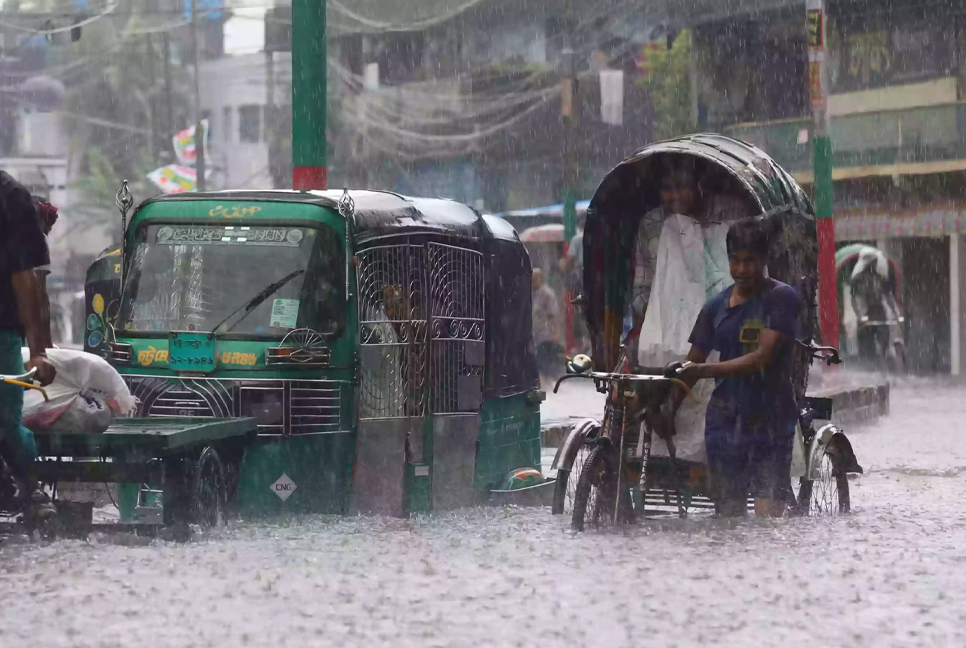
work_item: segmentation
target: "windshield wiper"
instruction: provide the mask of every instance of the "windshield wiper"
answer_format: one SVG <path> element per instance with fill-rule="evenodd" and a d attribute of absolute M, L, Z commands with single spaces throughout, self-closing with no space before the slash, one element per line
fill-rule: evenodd
<path fill-rule="evenodd" d="M 267 299 L 295 277 L 301 274 L 304 274 L 305 270 L 301 269 L 293 272 L 279 280 L 267 286 L 247 302 L 227 316 L 216 326 L 212 329 L 215 334 L 219 333 L 218 329 L 238 313 L 245 309 L 244 315 L 240 318 L 231 326 L 226 329 L 223 333 L 228 333 L 244 320 L 249 314 Z"/>

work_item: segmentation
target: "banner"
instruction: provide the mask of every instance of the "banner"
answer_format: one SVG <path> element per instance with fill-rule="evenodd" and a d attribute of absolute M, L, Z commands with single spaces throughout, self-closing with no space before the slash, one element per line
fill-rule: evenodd
<path fill-rule="evenodd" d="M 162 190 L 163 193 L 168 194 L 180 193 L 194 191 L 196 187 L 197 176 L 194 168 L 176 164 L 172 164 L 155 170 L 147 175 L 148 179 Z"/>
<path fill-rule="evenodd" d="M 196 159 L 196 146 L 195 142 L 196 132 L 196 124 L 174 135 L 173 140 L 173 148 L 179 162 L 183 165 L 191 166 L 195 165 Z M 208 120 L 202 120 L 204 135 L 204 145 L 206 150 L 208 150 L 208 134 L 210 130 Z"/>
<path fill-rule="evenodd" d="M 618 126 L 623 125 L 624 81 L 624 70 L 602 70 L 599 72 L 601 103 L 601 120 L 606 124 Z"/>

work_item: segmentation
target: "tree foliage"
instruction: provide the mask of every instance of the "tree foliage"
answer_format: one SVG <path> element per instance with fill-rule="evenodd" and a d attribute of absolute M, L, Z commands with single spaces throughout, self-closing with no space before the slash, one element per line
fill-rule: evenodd
<path fill-rule="evenodd" d="M 80 41 L 71 48 L 70 58 L 76 69 L 68 83 L 65 110 L 70 116 L 71 152 L 78 164 L 82 180 L 78 182 L 82 207 L 90 216 L 100 212 L 113 219 L 114 195 L 123 179 L 128 179 L 137 201 L 152 195 L 158 191 L 145 177 L 146 173 L 171 161 L 171 135 L 187 125 L 189 117 L 190 73 L 178 60 L 171 63 L 170 113 L 165 81 L 162 36 L 142 14 L 145 10 L 141 3 L 133 3 L 128 14 L 112 21 L 102 20 L 88 25 Z M 178 51 L 178 34 L 170 34 L 174 54 Z"/>
<path fill-rule="evenodd" d="M 692 110 L 691 72 L 692 39 L 690 30 L 683 30 L 676 36 L 670 49 L 662 47 L 647 52 L 647 73 L 639 82 L 644 87 L 653 110 L 655 134 L 660 140 L 692 132 L 695 127 Z"/>

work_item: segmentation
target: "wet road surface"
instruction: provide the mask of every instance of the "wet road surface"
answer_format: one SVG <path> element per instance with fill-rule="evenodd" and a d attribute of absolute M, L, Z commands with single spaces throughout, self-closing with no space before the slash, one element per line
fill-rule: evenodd
<path fill-rule="evenodd" d="M 966 388 L 914 380 L 893 388 L 892 415 L 874 427 L 853 431 L 850 436 L 866 475 L 851 481 L 853 514 L 847 517 L 726 522 L 709 519 L 646 521 L 620 532 L 572 534 L 567 521 L 542 510 L 491 508 L 405 520 L 314 518 L 273 525 L 241 524 L 214 537 L 183 545 L 113 536 L 35 545 L 9 539 L 0 545 L 0 646 L 186 648 L 197 646 L 504 646 L 508 645 L 575 646 L 965 646 L 966 630 Z M 576 390 L 547 405 L 550 411 L 595 407 L 593 390 Z"/>

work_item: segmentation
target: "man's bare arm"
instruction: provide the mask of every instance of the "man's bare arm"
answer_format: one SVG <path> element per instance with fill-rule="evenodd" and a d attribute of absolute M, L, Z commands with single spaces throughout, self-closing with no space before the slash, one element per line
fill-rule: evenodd
<path fill-rule="evenodd" d="M 51 383 L 56 373 L 52 366 L 46 362 L 46 338 L 43 327 L 43 320 L 40 303 L 41 289 L 36 272 L 33 269 L 11 274 L 11 282 L 17 303 L 20 320 L 24 328 L 25 334 L 30 352 L 30 360 L 27 364 L 27 369 L 38 368 L 37 379 L 44 385 Z"/>
<path fill-rule="evenodd" d="M 47 277 L 45 273 L 37 272 L 37 280 L 39 291 L 39 301 L 41 312 L 41 326 L 44 337 L 44 348 L 49 348 L 53 347 L 50 320 L 50 308 L 49 295 L 47 291 L 46 281 Z"/>

